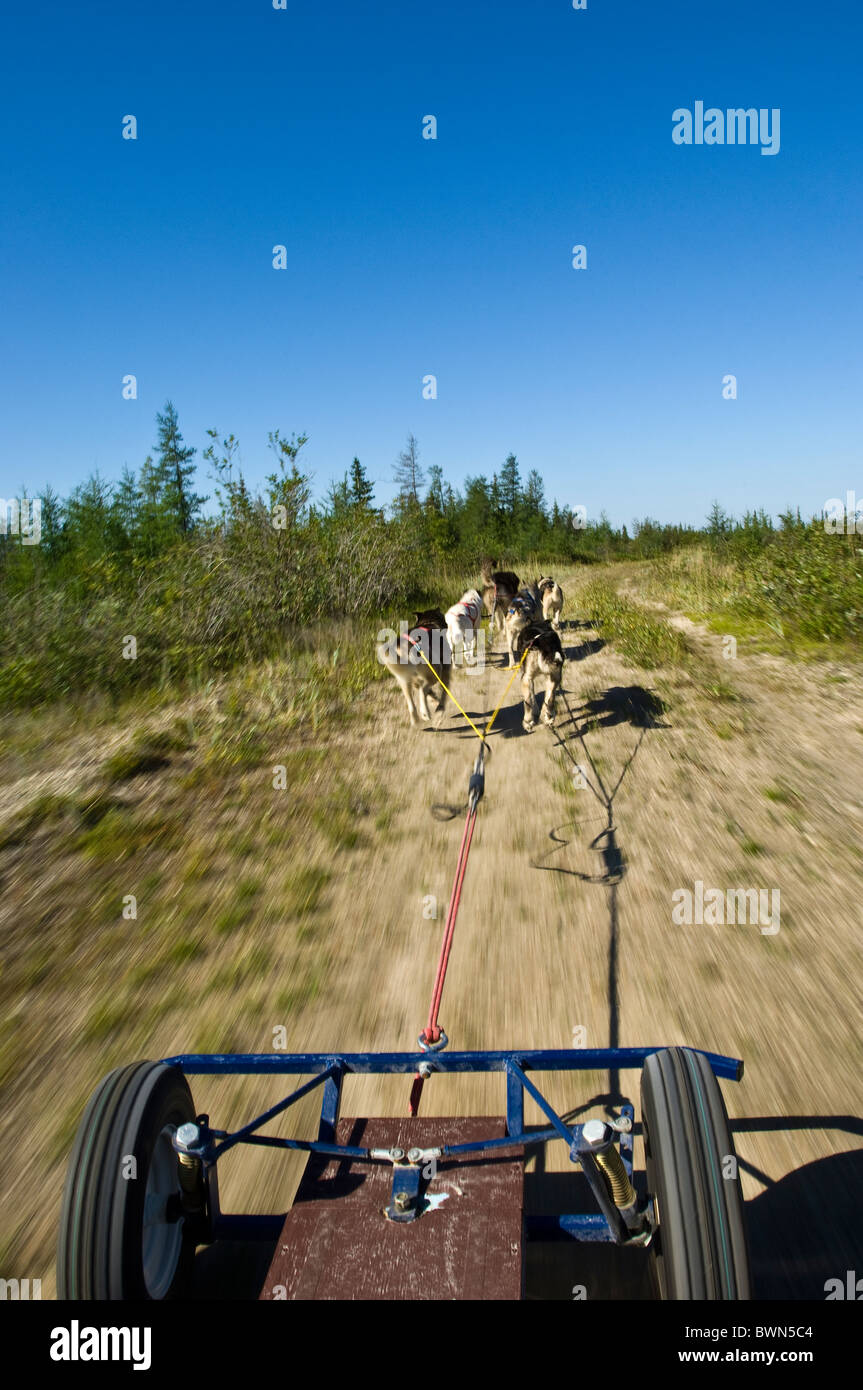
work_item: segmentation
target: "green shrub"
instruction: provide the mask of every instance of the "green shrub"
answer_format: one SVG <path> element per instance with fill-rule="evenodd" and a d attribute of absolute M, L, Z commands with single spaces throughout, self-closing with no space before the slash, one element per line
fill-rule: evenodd
<path fill-rule="evenodd" d="M 641 605 L 622 597 L 609 582 L 593 579 L 579 593 L 579 603 L 605 639 L 613 643 L 620 654 L 637 666 L 649 669 L 680 663 L 687 658 L 688 650 L 683 636 L 663 620 L 653 616 Z"/>

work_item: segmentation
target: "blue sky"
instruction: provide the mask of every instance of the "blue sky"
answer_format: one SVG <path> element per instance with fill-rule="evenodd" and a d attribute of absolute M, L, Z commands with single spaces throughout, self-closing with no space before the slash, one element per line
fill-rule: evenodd
<path fill-rule="evenodd" d="M 207 426 L 238 435 L 249 480 L 268 472 L 267 430 L 308 432 L 306 459 L 319 494 L 360 455 L 383 503 L 393 497 L 392 465 L 409 431 L 418 436 L 423 464 L 440 464 L 449 482 L 497 468 L 510 450 L 544 477 L 547 495 L 628 524 L 635 515 L 699 522 L 716 496 L 733 512 L 754 505 L 818 512 L 826 498 L 863 490 L 861 459 L 861 119 L 859 69 L 863 24 L 859 3 L 595 0 L 576 12 L 569 1 L 290 0 L 281 12 L 268 0 L 73 4 L 50 0 L 3 19 L 0 97 L 4 108 L 0 495 L 69 489 L 95 468 L 110 479 L 152 450 L 156 411 L 173 398 L 187 442 L 204 449 Z M 699 100 L 716 107 L 780 108 L 781 148 L 774 157 L 753 146 L 675 146 L 671 112 Z M 571 247 L 587 245 L 588 269 L 572 270 Z M 138 400 L 122 400 L 122 377 L 137 375 Z M 738 400 L 722 399 L 724 374 L 738 376 Z M 124 115 L 137 116 L 138 140 L 120 138 Z M 421 139 L 425 114 L 438 117 L 438 140 Z M 287 246 L 288 270 L 272 269 L 272 247 Z M 422 400 L 422 378 L 437 376 L 438 399 Z"/>

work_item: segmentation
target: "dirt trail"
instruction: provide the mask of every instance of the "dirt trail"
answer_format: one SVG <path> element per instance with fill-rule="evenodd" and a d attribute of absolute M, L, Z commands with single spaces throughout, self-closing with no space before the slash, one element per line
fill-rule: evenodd
<path fill-rule="evenodd" d="M 745 1081 L 724 1088 L 743 1171 L 757 1292 L 763 1297 L 823 1297 L 823 1283 L 863 1259 L 854 1189 L 862 1171 L 860 1106 L 860 906 L 863 757 L 861 676 L 762 656 L 723 661 L 721 641 L 681 619 L 708 664 L 739 693 L 734 702 L 704 700 L 686 675 L 676 671 L 638 672 L 605 647 L 570 598 L 565 683 L 575 720 L 560 705 L 557 732 L 583 766 L 582 728 L 606 788 L 618 783 L 609 838 L 606 810 L 587 788 L 574 789 L 571 762 L 547 729 L 524 735 L 516 682 L 498 719 L 441 1015 L 454 1047 L 569 1047 L 578 1027 L 587 1046 L 683 1043 L 744 1058 Z M 397 838 L 380 842 L 341 884 L 334 912 L 355 945 L 330 982 L 328 1004 L 288 1041 L 295 1048 L 409 1048 L 424 1022 L 464 816 L 442 825 L 431 814 L 432 804 L 463 804 L 477 741 L 450 704 L 436 731 L 409 729 L 401 695 L 390 685 L 376 694 L 380 716 L 364 733 L 357 755 L 366 758 L 399 806 Z M 672 922 L 672 893 L 698 880 L 708 887 L 780 890 L 781 916 L 777 933 L 763 934 L 757 924 L 682 926 Z M 428 1114 L 501 1111 L 499 1080 L 437 1079 L 426 1086 L 422 1109 Z M 580 1107 L 620 1086 L 637 1105 L 637 1075 L 584 1075 L 548 1085 L 562 1109 Z M 456 694 L 475 721 L 491 713 L 509 680 L 501 652 L 482 676 L 459 677 Z M 409 1088 L 401 1081 L 357 1083 L 346 1113 L 401 1111 Z M 664 692 L 666 712 L 641 718 L 657 690 Z M 566 1171 L 568 1160 L 551 1146 L 548 1169 Z M 428 894 L 438 899 L 437 921 L 422 916 Z"/>
<path fill-rule="evenodd" d="M 572 758 L 543 726 L 525 735 L 517 681 L 498 716 L 441 1014 L 453 1048 L 567 1048 L 578 1028 L 584 1046 L 686 1044 L 743 1057 L 747 1074 L 740 1085 L 722 1084 L 743 1172 L 757 1297 L 822 1298 L 824 1281 L 863 1266 L 863 1237 L 856 1196 L 863 1175 L 860 1018 L 863 791 L 863 674 L 858 670 L 798 665 L 764 655 L 724 662 L 720 639 L 689 625 L 688 639 L 738 698 L 709 699 L 684 670 L 637 671 L 601 642 L 566 577 L 564 684 L 575 719 L 560 705 L 556 729 Z M 391 808 L 390 824 L 361 853 L 334 855 L 329 893 L 328 975 L 317 999 L 294 1018 L 273 1014 L 239 1029 L 243 1050 L 270 1050 L 270 1027 L 286 1023 L 290 1051 L 411 1049 L 426 1017 L 463 820 L 436 821 L 432 805 L 464 806 L 477 740 L 450 703 L 434 729 L 411 730 L 400 691 L 389 681 L 367 692 L 372 718 L 344 729 L 341 754 L 373 776 Z M 780 930 L 764 935 L 757 925 L 676 925 L 671 894 L 698 881 L 706 887 L 780 890 Z M 301 1166 L 247 1150 L 225 1166 L 222 1182 L 225 1209 L 281 1210 L 290 1200 Z M 500 1078 L 437 1078 L 424 1089 L 423 1114 L 500 1113 L 504 1105 Z M 548 1078 L 547 1095 L 565 1112 L 589 1106 L 598 1115 L 617 1088 L 638 1106 L 637 1073 Z M 253 1079 L 230 1084 L 197 1078 L 195 1101 L 226 1125 L 273 1100 L 273 1085 Z M 482 674 L 457 676 L 455 693 L 476 722 L 489 716 L 510 678 L 500 649 Z M 403 1113 L 409 1080 L 349 1081 L 342 1114 Z M 606 788 L 617 786 L 610 835 L 606 810 L 586 786 L 574 786 L 572 762 L 586 764 L 580 729 Z M 147 1055 L 164 1056 L 189 1048 L 188 1027 L 170 1018 L 157 1028 Z M 44 1232 L 55 1228 L 58 1193 L 39 1212 Z M 560 1144 L 549 1149 L 548 1170 L 569 1170 Z M 567 1296 L 569 1264 L 552 1292 Z"/>

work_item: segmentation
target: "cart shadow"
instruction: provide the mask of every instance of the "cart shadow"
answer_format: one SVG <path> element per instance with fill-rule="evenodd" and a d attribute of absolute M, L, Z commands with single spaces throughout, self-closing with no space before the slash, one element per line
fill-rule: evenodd
<path fill-rule="evenodd" d="M 807 1163 L 774 1182 L 738 1154 L 738 1166 L 765 1184 L 764 1190 L 746 1202 L 745 1210 L 753 1286 L 753 1298 L 763 1300 L 825 1300 L 829 1280 L 839 1280 L 845 1297 L 848 1272 L 853 1272 L 853 1283 L 863 1275 L 863 1211 L 859 1198 L 863 1175 L 863 1149 L 858 1148 Z M 840 1130 L 863 1137 L 863 1121 L 853 1116 L 813 1117 L 782 1117 L 744 1118 L 730 1122 L 733 1134 L 759 1131 Z"/>
<path fill-rule="evenodd" d="M 858 1199 L 863 1177 L 863 1149 L 850 1150 L 805 1164 L 775 1182 L 742 1157 L 736 1144 L 739 1168 L 764 1184 L 764 1190 L 744 1203 L 754 1301 L 825 1300 L 828 1293 L 848 1299 L 850 1285 L 859 1297 L 863 1290 L 856 1281 L 863 1278 L 863 1209 Z M 552 1244 L 544 1241 L 528 1244 L 527 1297 L 572 1300 L 576 1286 L 583 1285 L 587 1299 L 655 1299 L 649 1252 L 606 1245 L 582 1245 L 562 1240 Z M 525 1174 L 525 1212 L 543 1214 L 596 1210 L 584 1175 L 575 1166 L 571 1172 L 545 1172 L 545 1149 L 539 1148 L 532 1172 Z M 775 1116 L 742 1118 L 729 1122 L 735 1136 L 747 1133 L 831 1130 L 863 1138 L 863 1120 L 854 1116 Z M 567 1124 L 615 1098 L 599 1094 L 560 1118 Z M 637 1161 L 634 1182 L 640 1196 L 645 1196 L 644 1175 Z M 641 1135 L 641 1124 L 635 1124 L 632 1134 Z"/>
<path fill-rule="evenodd" d="M 650 1300 L 654 1297 L 650 1253 L 642 1248 L 624 1248 L 609 1242 L 577 1242 L 568 1237 L 553 1241 L 529 1239 L 526 1243 L 525 1279 L 527 1299 L 607 1301 L 628 1300 Z M 527 1171 L 524 1182 L 525 1213 L 554 1216 L 562 1212 L 592 1212 L 598 1209 L 581 1169 L 574 1165 L 570 1172 Z"/>
<path fill-rule="evenodd" d="M 257 1301 L 264 1285 L 280 1239 L 255 1240 L 257 1241 L 222 1241 L 199 1249 L 195 1257 L 191 1301 Z"/>

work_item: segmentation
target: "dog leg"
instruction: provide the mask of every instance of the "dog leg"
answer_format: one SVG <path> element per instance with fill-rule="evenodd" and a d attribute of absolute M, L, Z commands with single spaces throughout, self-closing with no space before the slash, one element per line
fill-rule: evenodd
<path fill-rule="evenodd" d="M 548 676 L 546 683 L 546 689 L 541 716 L 541 721 L 549 727 L 553 726 L 555 717 L 555 702 L 558 689 L 558 683 L 553 676 Z"/>
<path fill-rule="evenodd" d="M 417 727 L 420 722 L 417 716 L 409 686 L 400 682 L 401 687 L 406 700 L 409 712 L 411 727 Z"/>
<path fill-rule="evenodd" d="M 420 686 L 417 691 L 419 707 L 422 720 L 428 722 L 432 721 L 428 706 L 426 686 Z"/>
<path fill-rule="evenodd" d="M 526 732 L 531 732 L 535 726 L 534 710 L 535 702 L 535 691 L 533 677 L 526 673 L 522 677 L 521 685 L 524 704 L 524 710 L 523 727 Z"/>

